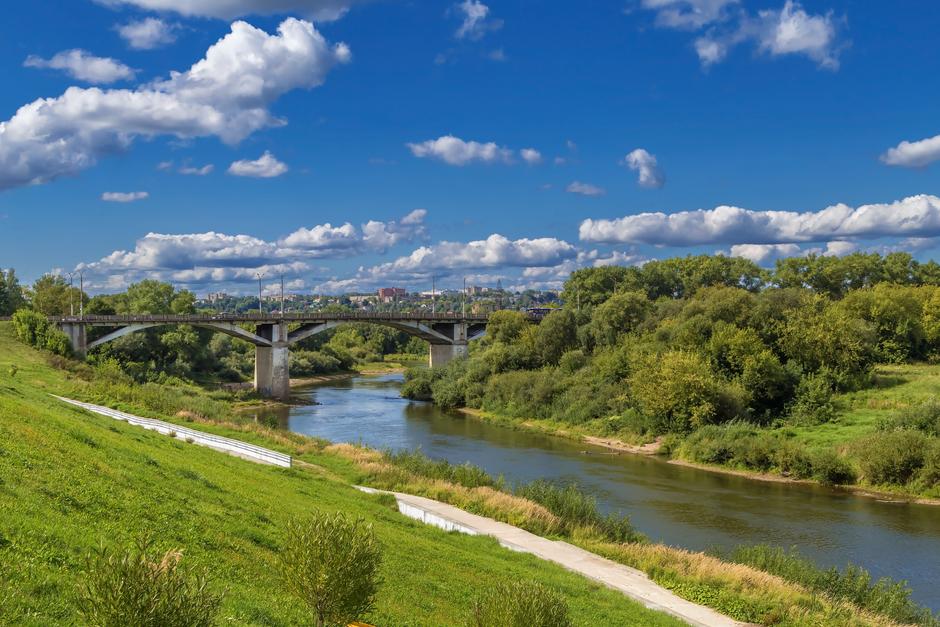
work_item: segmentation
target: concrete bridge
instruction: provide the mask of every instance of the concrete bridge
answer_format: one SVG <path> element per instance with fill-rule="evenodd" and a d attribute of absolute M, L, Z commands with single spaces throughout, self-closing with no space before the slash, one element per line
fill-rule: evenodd
<path fill-rule="evenodd" d="M 256 350 L 254 388 L 263 395 L 285 400 L 289 395 L 289 347 L 304 339 L 346 323 L 367 322 L 387 326 L 420 338 L 429 342 L 429 362 L 432 367 L 444 365 L 455 358 L 467 355 L 467 343 L 484 335 L 488 318 L 488 314 L 412 314 L 376 313 L 287 313 L 283 314 L 250 314 L 71 316 L 50 318 L 69 336 L 74 353 L 83 357 L 91 349 L 129 334 L 160 326 L 185 324 L 226 334 L 253 344 Z M 90 342 L 87 338 L 87 327 L 106 327 L 110 329 L 106 334 Z"/>

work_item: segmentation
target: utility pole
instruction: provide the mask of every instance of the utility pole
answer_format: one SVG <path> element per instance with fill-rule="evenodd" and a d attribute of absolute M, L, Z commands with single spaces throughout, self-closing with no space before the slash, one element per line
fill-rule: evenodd
<path fill-rule="evenodd" d="M 80 318 L 83 318 L 84 312 L 83 314 L 84 295 L 83 284 L 83 280 L 84 270 L 79 271 L 80 283 Z"/>
<path fill-rule="evenodd" d="M 261 272 L 262 273 L 255 273 L 258 280 L 259 290 L 259 316 L 263 318 L 263 312 L 262 289 L 262 279 L 265 273 Z"/>
<path fill-rule="evenodd" d="M 436 314 L 436 290 L 435 277 L 436 276 L 432 275 L 432 314 Z"/>
<path fill-rule="evenodd" d="M 283 319 L 284 313 L 284 276 L 282 273 L 280 276 L 280 310 L 281 316 Z"/>
<path fill-rule="evenodd" d="M 74 318 L 74 305 L 73 300 L 74 296 L 73 279 L 74 271 L 72 272 L 68 272 L 67 274 L 69 278 L 69 290 L 70 312 L 70 316 Z"/>
<path fill-rule="evenodd" d="M 466 310 L 468 294 L 467 292 L 466 277 L 463 277 L 463 307 L 462 309 L 463 313 L 463 317 L 466 318 Z"/>

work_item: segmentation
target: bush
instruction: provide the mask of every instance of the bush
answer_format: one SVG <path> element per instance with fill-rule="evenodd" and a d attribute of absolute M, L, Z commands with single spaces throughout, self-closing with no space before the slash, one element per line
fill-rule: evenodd
<path fill-rule="evenodd" d="M 812 477 L 824 485 L 849 485 L 855 483 L 857 479 L 856 472 L 845 458 L 841 456 L 833 449 L 822 449 L 814 454 L 811 459 L 812 469 Z"/>
<path fill-rule="evenodd" d="M 912 623 L 935 626 L 940 624 L 928 609 L 919 606 L 910 599 L 911 591 L 905 582 L 896 582 L 886 578 L 873 582 L 870 575 L 865 569 L 849 564 L 842 572 L 835 568 L 821 569 L 792 550 L 788 552 L 780 548 L 763 545 L 737 547 L 723 558 L 731 561 L 752 566 L 824 594 L 835 600 L 846 600 L 868 610 L 888 617 L 905 624 Z"/>
<path fill-rule="evenodd" d="M 925 465 L 928 439 L 923 433 L 909 430 L 897 430 L 899 431 L 875 433 L 855 443 L 852 447 L 865 479 L 872 484 L 884 484 L 907 485 Z"/>
<path fill-rule="evenodd" d="M 916 430 L 935 437 L 940 437 L 940 399 L 934 397 L 923 403 L 903 410 L 881 425 L 881 429 L 887 431 L 897 429 L 909 429 Z"/>
<path fill-rule="evenodd" d="M 82 582 L 79 586 L 77 604 L 85 623 L 102 627 L 122 627 L 126 625 L 145 627 L 199 627 L 213 624 L 223 596 L 211 591 L 206 573 L 197 573 L 180 567 L 182 551 L 169 551 L 158 559 L 148 555 L 151 546 L 148 540 L 140 540 L 134 550 L 119 551 L 102 548 L 88 558 Z"/>
<path fill-rule="evenodd" d="M 22 342 L 39 349 L 46 350 L 58 355 L 66 357 L 72 355 L 71 343 L 68 337 L 49 322 L 47 317 L 37 312 L 31 310 L 21 309 L 14 313 L 12 319 L 15 336 Z"/>
<path fill-rule="evenodd" d="M 833 392 L 831 380 L 825 373 L 818 373 L 804 376 L 797 387 L 795 400 L 791 408 L 791 417 L 797 424 L 814 425 L 830 422 L 834 418 L 836 413 L 833 401 Z"/>
<path fill-rule="evenodd" d="M 924 465 L 919 474 L 916 480 L 916 484 L 919 490 L 936 495 L 940 495 L 940 491 L 936 490 L 940 487 L 940 440 L 933 439 L 925 455 Z"/>
<path fill-rule="evenodd" d="M 514 491 L 516 495 L 538 503 L 563 520 L 567 533 L 571 534 L 578 527 L 591 528 L 609 541 L 621 543 L 644 541 L 644 536 L 635 530 L 627 517 L 611 514 L 604 516 L 598 510 L 595 498 L 582 492 L 574 484 L 560 485 L 542 479 L 517 486 Z"/>
<path fill-rule="evenodd" d="M 378 572 L 381 564 L 381 550 L 371 525 L 367 525 L 362 517 L 351 522 L 343 513 L 318 514 L 308 519 L 289 521 L 286 528 L 285 546 L 280 555 L 282 573 L 287 589 L 307 604 L 317 627 L 328 625 L 346 625 L 368 614 L 374 607 L 374 599 L 380 584 Z"/>
<path fill-rule="evenodd" d="M 567 604 L 560 595 L 540 584 L 522 581 L 503 582 L 491 587 L 474 600 L 468 625 L 474 627 L 570 627 L 573 623 L 569 617 Z"/>
<path fill-rule="evenodd" d="M 401 396 L 407 399 L 428 401 L 432 400 L 432 385 L 435 379 L 435 371 L 425 368 L 413 368 L 407 370 L 405 374 L 405 380 L 400 392 Z"/>

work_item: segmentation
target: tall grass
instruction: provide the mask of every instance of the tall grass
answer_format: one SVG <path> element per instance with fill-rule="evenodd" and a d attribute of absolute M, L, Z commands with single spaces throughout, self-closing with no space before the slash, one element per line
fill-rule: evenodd
<path fill-rule="evenodd" d="M 850 564 L 843 570 L 835 568 L 822 569 L 800 555 L 793 549 L 787 551 L 781 548 L 763 545 L 737 547 L 722 558 L 736 563 L 749 565 L 826 595 L 835 600 L 846 600 L 860 607 L 891 618 L 902 623 L 911 623 L 933 627 L 940 626 L 940 620 L 928 609 L 920 606 L 911 599 L 911 590 L 906 583 L 884 578 L 874 581 L 870 573 L 863 568 Z"/>
<path fill-rule="evenodd" d="M 383 454 L 384 459 L 389 463 L 402 469 L 428 479 L 442 480 L 460 485 L 468 488 L 491 487 L 501 491 L 504 487 L 504 481 L 502 477 L 494 478 L 480 467 L 467 463 L 457 465 L 441 459 L 431 459 L 419 450 L 409 451 L 405 450 L 399 451 L 386 450 Z"/>

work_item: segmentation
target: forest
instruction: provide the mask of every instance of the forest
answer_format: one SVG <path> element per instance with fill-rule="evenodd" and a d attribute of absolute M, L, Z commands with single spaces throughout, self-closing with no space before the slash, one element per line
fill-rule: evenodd
<path fill-rule="evenodd" d="M 854 254 L 843 257 L 812 256 L 779 260 L 771 271 L 743 259 L 707 255 L 652 261 L 640 267 L 607 267 L 579 269 L 566 282 L 562 296 L 565 305 L 535 325 L 520 312 L 502 311 L 492 316 L 486 337 L 471 349 L 470 357 L 436 370 L 410 370 L 402 393 L 409 398 L 431 400 L 444 407 L 471 408 L 493 416 L 524 421 L 535 420 L 630 442 L 658 442 L 660 452 L 695 462 L 724 465 L 834 484 L 884 485 L 923 495 L 940 496 L 940 404 L 933 400 L 906 406 L 856 441 L 831 445 L 808 444 L 796 436 L 798 429 L 839 423 L 838 396 L 880 385 L 876 365 L 940 362 L 940 266 L 933 262 L 919 263 L 906 253 Z"/>

